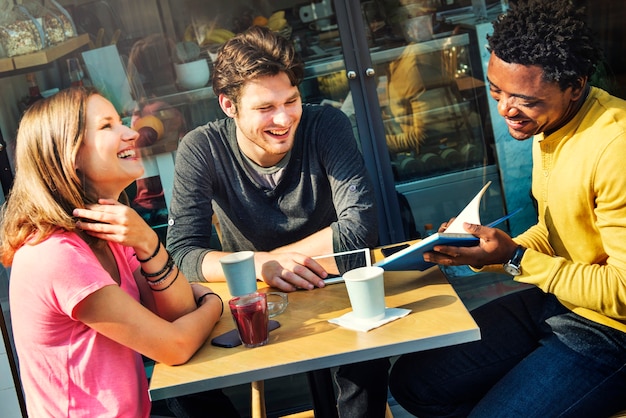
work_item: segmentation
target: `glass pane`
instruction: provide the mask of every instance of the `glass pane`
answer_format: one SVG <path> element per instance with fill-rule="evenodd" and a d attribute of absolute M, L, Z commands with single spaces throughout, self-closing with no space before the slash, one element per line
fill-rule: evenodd
<path fill-rule="evenodd" d="M 217 48 L 228 38 L 254 24 L 267 25 L 292 41 L 307 65 L 301 91 L 304 102 L 334 106 L 341 109 L 352 121 L 358 141 L 357 119 L 370 118 L 353 105 L 339 33 L 351 30 L 340 26 L 335 13 L 335 3 L 325 0 L 308 3 L 297 0 L 262 2 L 227 0 L 208 2 L 204 0 L 139 0 L 132 2 L 110 0 L 81 3 L 73 9 L 77 24 L 103 46 L 109 46 L 114 41 L 122 66 L 128 77 L 127 97 L 120 99 L 121 109 L 136 130 L 144 126 L 146 175 L 128 190 L 132 205 L 158 230 L 164 233 L 172 182 L 174 159 L 179 140 L 190 130 L 211 120 L 224 117 L 210 86 L 208 77 Z M 398 194 L 409 221 L 414 218 L 418 227 L 426 223 L 438 224 L 443 216 L 450 217 L 467 202 L 464 196 L 458 196 L 458 202 L 451 201 L 449 191 L 465 187 L 453 179 L 447 189 L 424 187 L 423 181 L 437 181 L 447 175 L 461 173 L 462 182 L 470 170 L 477 170 L 476 181 L 467 187 L 468 197 L 484 184 L 484 166 L 494 166 L 491 139 L 483 128 L 487 112 L 481 112 L 479 92 L 485 90 L 471 64 L 470 37 L 439 21 L 437 14 L 463 5 L 471 8 L 470 0 L 416 1 L 406 5 L 386 0 L 368 0 L 348 5 L 359 7 L 352 14 L 365 22 L 369 51 L 375 72 L 379 103 L 368 103 L 373 110 L 379 105 L 385 137 L 374 140 L 386 142 Z M 188 71 L 182 66 L 183 61 L 198 66 Z M 87 72 L 103 70 L 111 74 L 112 70 L 92 67 Z M 431 205 L 423 205 L 425 192 Z M 365 68 L 356 68 L 359 74 L 364 74 Z M 430 197 L 440 195 L 441 203 Z M 418 211 L 436 213 L 439 217 Z M 337 7 L 347 7 L 342 1 Z M 495 166 L 492 175 L 497 179 Z"/>
<path fill-rule="evenodd" d="M 450 16 L 473 15 L 472 1 L 466 0 L 397 2 L 382 0 L 360 1 L 361 12 L 367 31 L 369 51 L 377 79 L 377 94 L 385 132 L 384 137 L 390 159 L 406 232 L 412 237 L 425 234 L 425 227 L 431 225 L 436 229 L 441 223 L 456 215 L 472 196 L 490 179 L 496 184 L 482 208 L 484 220 L 494 219 L 502 213 L 502 203 L 494 152 L 494 140 L 489 127 L 486 92 L 481 67 L 473 68 L 472 62 L 476 51 L 469 33 Z M 489 1 L 490 8 L 497 2 Z"/>
<path fill-rule="evenodd" d="M 437 20 L 437 10 L 435 2 L 416 2 L 409 5 L 390 7 L 389 2 L 368 0 L 360 3 L 369 33 L 370 50 L 378 79 L 378 96 L 382 111 L 386 141 L 394 170 L 395 179 L 399 183 L 441 175 L 493 163 L 494 159 L 490 149 L 491 138 L 487 138 L 480 115 L 478 94 L 484 94 L 484 83 L 474 76 L 469 53 L 470 39 L 468 34 L 461 33 Z"/>
<path fill-rule="evenodd" d="M 172 179 L 173 163 L 178 142 L 186 132 L 211 120 L 224 117 L 210 86 L 205 77 L 195 82 L 198 70 L 184 71 L 180 61 L 192 61 L 197 58 L 209 64 L 209 72 L 217 50 L 225 40 L 255 24 L 266 25 L 291 40 L 307 64 L 307 78 L 302 84 L 303 102 L 341 107 L 349 93 L 341 52 L 338 29 L 331 0 L 308 4 L 293 0 L 267 2 L 186 0 L 182 2 L 175 0 L 158 0 L 162 32 L 142 34 L 126 44 L 120 54 L 128 56 L 128 70 L 132 93 L 137 102 L 135 117 L 144 118 L 156 115 L 164 125 L 163 137 L 145 148 L 146 178 L 137 182 L 133 200 L 134 207 L 141 212 L 155 228 L 165 230 L 167 218 L 168 192 Z M 315 74 L 311 64 L 324 66 L 323 73 Z M 121 3 L 115 9 L 121 14 L 131 7 Z M 354 121 L 354 110 L 348 111 Z"/>

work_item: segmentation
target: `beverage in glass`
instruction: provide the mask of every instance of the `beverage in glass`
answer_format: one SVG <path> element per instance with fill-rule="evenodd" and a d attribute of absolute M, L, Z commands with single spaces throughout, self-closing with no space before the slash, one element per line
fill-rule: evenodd
<path fill-rule="evenodd" d="M 250 348 L 264 345 L 268 342 L 268 314 L 266 294 L 257 292 L 233 298 L 229 302 L 229 306 L 238 330 L 242 342 L 245 346 Z"/>

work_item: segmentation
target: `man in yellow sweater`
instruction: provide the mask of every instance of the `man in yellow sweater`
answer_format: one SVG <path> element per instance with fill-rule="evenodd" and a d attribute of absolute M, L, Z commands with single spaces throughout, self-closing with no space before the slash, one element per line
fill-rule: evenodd
<path fill-rule="evenodd" d="M 391 373 L 391 393 L 402 406 L 419 417 L 447 416 L 508 417 L 604 417 L 626 408 L 626 237 L 626 174 L 623 163 L 626 153 L 626 102 L 588 84 L 601 57 L 581 10 L 574 7 L 569 0 L 521 0 L 509 12 L 494 23 L 494 34 L 488 37 L 491 54 L 487 72 L 491 95 L 514 140 L 533 140 L 533 168 L 532 191 L 538 203 L 538 223 L 513 239 L 500 230 L 466 223 L 465 229 L 480 238 L 479 246 L 470 248 L 438 247 L 424 259 L 444 265 L 469 265 L 487 270 L 504 269 L 518 281 L 536 286 L 498 299 L 472 311 L 481 331 L 482 341 L 444 349 L 404 356 L 397 361 Z"/>

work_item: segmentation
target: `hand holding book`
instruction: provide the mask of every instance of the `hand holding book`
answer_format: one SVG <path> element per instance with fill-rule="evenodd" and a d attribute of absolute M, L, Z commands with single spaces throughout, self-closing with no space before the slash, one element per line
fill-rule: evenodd
<path fill-rule="evenodd" d="M 423 253 L 433 251 L 434 247 L 440 245 L 462 247 L 475 246 L 479 244 L 479 238 L 465 231 L 462 225 L 466 222 L 479 225 L 481 224 L 479 213 L 480 201 L 491 182 L 488 182 L 475 196 L 447 228 L 444 232 L 439 232 L 419 241 L 416 243 L 390 255 L 375 264 L 388 271 L 424 270 L 436 264 L 424 260 Z M 493 227 L 504 221 L 518 212 L 519 209 L 494 221 L 486 226 Z"/>

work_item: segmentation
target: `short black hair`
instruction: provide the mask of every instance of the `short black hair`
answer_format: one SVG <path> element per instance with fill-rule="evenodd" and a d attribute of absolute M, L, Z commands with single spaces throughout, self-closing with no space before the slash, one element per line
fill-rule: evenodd
<path fill-rule="evenodd" d="M 585 19 L 585 9 L 577 6 L 570 0 L 518 0 L 506 14 L 500 16 L 493 24 L 493 34 L 487 36 L 488 50 L 505 62 L 524 65 L 536 65 L 542 67 L 544 80 L 551 82 L 557 82 L 562 90 L 570 86 L 578 86 L 581 77 L 591 78 L 602 58 L 602 51 Z"/>

